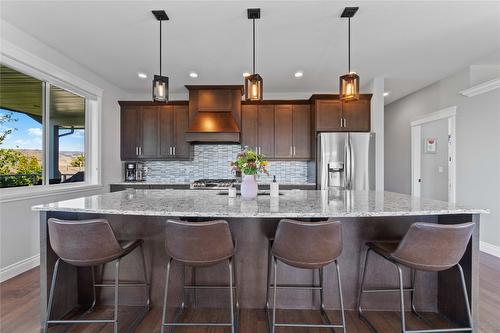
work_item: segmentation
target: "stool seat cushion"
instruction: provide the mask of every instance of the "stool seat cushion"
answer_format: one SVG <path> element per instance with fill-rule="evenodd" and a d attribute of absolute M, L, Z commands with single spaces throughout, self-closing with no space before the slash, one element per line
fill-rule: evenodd
<path fill-rule="evenodd" d="M 204 222 L 191 222 L 172 220 L 167 220 L 166 227 L 166 250 L 168 255 L 175 260 L 190 266 L 210 266 L 231 258 L 234 254 L 235 249 L 228 223 L 223 220 L 216 220 Z"/>
<path fill-rule="evenodd" d="M 92 266 L 107 263 L 125 256 L 142 243 L 142 240 L 135 240 L 119 242 L 116 238 L 112 229 L 108 221 L 104 219 L 78 220 L 62 220 L 51 218 L 48 221 L 49 236 L 50 244 L 55 253 L 65 262 L 75 266 Z"/>
<path fill-rule="evenodd" d="M 370 242 L 366 244 L 376 252 L 386 258 L 392 261 L 414 269 L 426 271 L 433 271 L 437 272 L 449 269 L 457 264 L 464 254 L 474 229 L 474 223 L 471 222 L 467 223 L 444 225 L 431 223 L 418 222 L 411 225 L 408 231 L 400 242 Z"/>
<path fill-rule="evenodd" d="M 335 261 L 340 255 L 342 251 L 342 238 L 341 223 L 337 221 L 331 220 L 319 222 L 305 222 L 288 219 L 282 219 L 278 226 L 272 248 L 272 255 L 287 264 L 295 267 L 309 269 L 314 269 L 323 267 Z"/>
<path fill-rule="evenodd" d="M 399 241 L 378 241 L 376 242 L 368 242 L 367 245 L 368 247 L 377 253 L 386 258 L 390 258 L 391 253 L 395 251 L 399 245 Z"/>

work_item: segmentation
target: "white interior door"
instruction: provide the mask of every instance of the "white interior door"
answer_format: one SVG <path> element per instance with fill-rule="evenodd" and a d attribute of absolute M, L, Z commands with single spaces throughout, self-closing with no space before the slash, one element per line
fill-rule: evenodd
<path fill-rule="evenodd" d="M 455 187 L 456 178 L 455 143 L 455 128 L 456 108 L 452 107 L 431 114 L 422 119 L 415 121 L 411 123 L 411 183 L 412 195 L 422 197 L 453 202 L 456 200 Z"/>

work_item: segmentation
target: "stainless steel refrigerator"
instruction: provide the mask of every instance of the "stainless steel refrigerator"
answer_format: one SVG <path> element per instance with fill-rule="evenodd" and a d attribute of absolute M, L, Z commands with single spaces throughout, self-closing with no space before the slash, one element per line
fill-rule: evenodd
<path fill-rule="evenodd" d="M 316 167 L 317 189 L 342 189 L 365 190 L 375 190 L 375 133 L 319 133 L 317 139 L 317 161 Z"/>

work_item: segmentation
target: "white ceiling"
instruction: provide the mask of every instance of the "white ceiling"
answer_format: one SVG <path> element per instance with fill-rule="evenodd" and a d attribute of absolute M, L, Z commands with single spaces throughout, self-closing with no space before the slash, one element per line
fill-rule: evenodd
<path fill-rule="evenodd" d="M 276 95 L 290 93 L 300 96 L 316 92 L 335 92 L 338 88 L 338 76 L 347 71 L 347 21 L 339 17 L 344 6 L 359 6 L 360 10 L 351 21 L 352 43 L 352 67 L 361 77 L 362 85 L 375 77 L 386 77 L 386 90 L 391 92 L 385 102 L 390 102 L 444 77 L 491 54 L 497 54 L 500 49 L 500 2 L 462 1 L 264 1 L 24 1 L 0 1 L 1 18 L 68 56 L 132 95 L 150 97 L 151 76 L 158 72 L 159 53 L 159 25 L 150 12 L 154 9 L 165 9 L 171 20 L 164 24 L 164 73 L 170 77 L 172 94 L 185 93 L 184 84 L 239 84 L 243 82 L 242 73 L 251 70 L 251 22 L 246 17 L 246 8 L 261 7 L 261 18 L 257 23 L 257 71 L 264 79 L 265 94 Z M 145 80 L 137 79 L 137 72 L 146 72 L 150 77 Z M 294 78 L 293 73 L 301 69 L 305 75 L 300 79 Z M 196 71 L 199 75 L 198 79 L 189 78 L 189 71 Z"/>

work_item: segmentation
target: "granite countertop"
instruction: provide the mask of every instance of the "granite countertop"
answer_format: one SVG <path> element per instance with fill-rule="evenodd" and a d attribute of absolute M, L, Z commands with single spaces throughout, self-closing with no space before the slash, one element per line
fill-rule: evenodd
<path fill-rule="evenodd" d="M 472 214 L 489 213 L 489 210 L 463 207 L 448 202 L 419 198 L 392 192 L 358 191 L 282 190 L 279 198 L 272 198 L 268 195 L 259 196 L 256 200 L 244 201 L 240 197 L 230 198 L 226 195 L 220 195 L 218 191 L 176 190 L 133 190 L 128 190 L 34 206 L 33 211 L 53 211 L 129 215 L 187 217 L 260 217 L 291 218 L 364 217 L 463 214 Z"/>
<path fill-rule="evenodd" d="M 189 185 L 192 183 L 188 182 L 179 182 L 173 183 L 169 182 L 147 181 L 125 182 L 126 181 L 122 182 L 117 182 L 109 184 L 111 185 L 164 185 Z M 280 183 L 280 185 L 285 185 L 290 186 L 288 185 L 303 186 L 316 186 L 316 183 L 308 182 L 304 183 Z M 268 185 L 271 183 L 269 182 L 256 182 L 260 185 Z M 241 182 L 236 182 L 233 184 L 239 185 L 240 183 Z"/>

